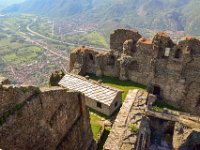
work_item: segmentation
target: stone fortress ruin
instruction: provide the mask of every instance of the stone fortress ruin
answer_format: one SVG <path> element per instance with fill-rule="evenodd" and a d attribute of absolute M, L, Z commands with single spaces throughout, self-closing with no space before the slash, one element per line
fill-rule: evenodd
<path fill-rule="evenodd" d="M 70 72 L 73 73 L 83 75 L 90 73 L 100 76 L 108 76 L 117 77 L 122 80 L 128 80 L 148 86 L 149 90 L 154 94 L 161 98 L 169 104 L 177 108 L 180 108 L 193 114 L 200 115 L 200 41 L 193 37 L 186 37 L 182 39 L 177 43 L 174 43 L 169 36 L 162 32 L 157 33 L 152 40 L 147 39 L 141 36 L 137 31 L 124 29 L 117 29 L 110 35 L 110 51 L 97 51 L 93 49 L 85 47 L 84 46 L 76 49 L 71 53 L 70 60 Z"/>
<path fill-rule="evenodd" d="M 157 33 L 151 41 L 141 36 L 137 31 L 124 29 L 118 29 L 111 34 L 110 41 L 110 50 L 102 51 L 98 51 L 84 46 L 74 49 L 70 56 L 70 73 L 57 72 L 51 76 L 50 81 L 51 87 L 41 88 L 30 86 L 22 86 L 12 85 L 8 79 L 0 77 L 0 149 L 7 150 L 14 149 L 18 150 L 25 149 L 92 150 L 97 150 L 97 145 L 93 138 L 91 127 L 89 121 L 89 114 L 86 105 L 91 107 L 100 112 L 110 115 L 121 105 L 121 91 L 111 89 L 105 86 L 87 79 L 78 75 L 94 74 L 98 76 L 106 76 L 117 77 L 121 80 L 129 80 L 148 86 L 147 91 L 142 91 L 137 89 L 129 91 L 121 108 L 112 125 L 110 133 L 104 146 L 104 150 L 196 150 L 200 149 L 200 41 L 192 37 L 185 37 L 176 44 L 164 33 Z M 157 98 L 158 98 L 177 108 L 180 108 L 186 112 L 181 112 L 165 109 L 161 113 L 150 108 Z M 106 91 L 111 92 L 109 96 L 105 96 Z M 105 108 L 103 103 L 108 104 Z M 94 86 L 91 90 L 89 86 Z"/>

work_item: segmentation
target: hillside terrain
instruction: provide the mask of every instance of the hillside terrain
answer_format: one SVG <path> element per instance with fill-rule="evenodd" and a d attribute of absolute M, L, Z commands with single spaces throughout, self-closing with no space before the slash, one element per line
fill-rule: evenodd
<path fill-rule="evenodd" d="M 0 10 L 5 8 L 11 5 L 21 3 L 25 1 L 26 0 L 1 0 L 0 3 Z"/>
<path fill-rule="evenodd" d="M 10 78 L 15 83 L 19 84 L 23 84 L 42 85 L 47 84 L 48 77 L 55 69 L 62 68 L 67 69 L 69 50 L 67 46 L 60 43 L 55 42 L 50 43 L 50 41 L 44 41 L 38 36 L 31 33 L 27 30 L 27 26 L 31 23 L 34 16 L 22 15 L 20 16 L 10 16 L 0 17 L 0 74 Z"/>
<path fill-rule="evenodd" d="M 198 35 L 200 34 L 200 29 L 198 28 L 200 24 L 200 8 L 200 1 L 198 0 L 147 0 L 108 0 L 110 1 L 103 0 L 99 1 L 95 0 L 81 0 L 77 1 L 69 0 L 62 0 L 58 1 L 48 0 L 43 1 L 39 0 L 29 0 L 19 5 L 15 5 L 6 9 L 7 12 L 34 13 L 41 15 L 48 16 L 61 19 L 65 18 L 66 19 L 74 20 L 82 22 L 82 23 L 87 22 L 97 23 L 99 26 L 99 28 L 103 28 L 104 30 L 108 30 L 119 27 L 130 27 L 156 29 L 162 30 L 166 30 L 185 31 L 187 34 Z"/>
<path fill-rule="evenodd" d="M 103 34 L 99 32 L 94 30 L 94 26 L 89 24 L 79 25 L 69 22 L 55 22 L 55 25 L 49 18 L 32 15 L 24 15 L 8 15 L 0 16 L 0 74 L 10 78 L 14 82 L 18 84 L 23 84 L 42 85 L 47 84 L 48 77 L 54 70 L 59 69 L 68 70 L 68 65 L 69 55 L 72 49 L 76 47 L 84 45 L 101 49 L 108 48 L 108 43 L 105 38 Z"/>

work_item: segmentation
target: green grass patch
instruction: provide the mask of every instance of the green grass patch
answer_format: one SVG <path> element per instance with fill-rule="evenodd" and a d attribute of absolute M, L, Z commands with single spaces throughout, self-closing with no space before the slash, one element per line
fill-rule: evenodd
<path fill-rule="evenodd" d="M 161 108 L 157 106 L 151 106 L 150 109 L 151 110 L 158 112 L 162 112 L 161 113 L 163 112 L 163 108 Z"/>
<path fill-rule="evenodd" d="M 92 74 L 88 74 L 90 77 L 90 79 L 98 81 L 99 80 L 101 80 L 104 85 L 105 83 L 105 85 L 113 87 L 121 90 L 125 92 L 122 95 L 122 101 L 124 101 L 127 94 L 129 90 L 135 89 L 146 90 L 146 86 L 136 83 L 135 83 L 131 81 L 122 81 L 115 77 L 109 77 L 105 76 L 101 77 L 98 77 Z"/>
<path fill-rule="evenodd" d="M 137 125 L 135 124 L 131 124 L 130 127 L 130 129 L 132 133 L 136 133 L 138 130 Z"/>
<path fill-rule="evenodd" d="M 99 136 L 100 132 L 101 131 L 103 127 L 101 123 L 100 124 L 101 120 L 101 119 L 102 118 L 97 115 L 91 112 L 90 113 L 90 122 L 93 134 L 94 139 L 97 140 Z"/>
<path fill-rule="evenodd" d="M 16 64 L 14 65 L 20 64 L 26 62 L 30 62 L 34 59 L 38 60 L 38 57 L 42 55 L 44 50 L 39 47 L 30 45 L 24 45 L 24 46 L 22 49 L 21 47 L 9 50 L 8 50 L 7 54 L 6 54 L 2 57 L 8 62 L 12 64 Z"/>
<path fill-rule="evenodd" d="M 92 31 L 87 33 L 81 34 L 75 34 L 70 36 L 68 35 L 65 36 L 65 41 L 67 41 L 75 43 L 79 43 L 83 45 L 91 45 L 99 47 L 109 48 L 109 45 L 106 39 L 105 35 L 104 35 L 101 33 L 96 31 Z"/>
<path fill-rule="evenodd" d="M 156 111 L 162 112 L 164 107 L 165 108 L 172 110 L 179 111 L 184 111 L 168 104 L 163 100 L 159 99 L 157 99 L 151 109 L 155 110 Z"/>

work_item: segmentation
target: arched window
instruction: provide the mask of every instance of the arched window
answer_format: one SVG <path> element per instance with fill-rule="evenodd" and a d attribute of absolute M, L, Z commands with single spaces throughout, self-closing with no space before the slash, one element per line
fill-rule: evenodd
<path fill-rule="evenodd" d="M 182 50 L 181 49 L 177 49 L 175 53 L 175 58 L 178 58 L 176 59 L 181 58 L 182 54 Z"/>
<path fill-rule="evenodd" d="M 93 55 L 90 53 L 89 54 L 89 59 L 92 61 L 94 61 Z"/>

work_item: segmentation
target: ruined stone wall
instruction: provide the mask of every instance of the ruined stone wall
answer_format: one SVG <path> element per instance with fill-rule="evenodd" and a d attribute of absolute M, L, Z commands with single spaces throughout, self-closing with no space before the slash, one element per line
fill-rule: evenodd
<path fill-rule="evenodd" d="M 172 105 L 183 109 L 194 114 L 200 115 L 200 49 L 200 41 L 192 37 L 186 37 L 182 39 L 177 43 L 174 43 L 169 36 L 162 32 L 157 33 L 152 40 L 147 39 L 143 37 L 136 31 L 122 29 L 118 29 L 111 35 L 110 42 L 110 48 L 112 49 L 105 52 L 100 52 L 89 48 L 83 47 L 75 49 L 71 54 L 70 67 L 72 72 L 83 75 L 86 73 L 93 73 L 100 77 L 101 75 L 117 77 L 122 80 L 129 80 L 149 86 L 156 86 L 160 88 L 159 95 L 167 102 Z M 89 61 L 89 59 L 92 53 L 93 58 L 93 62 Z"/>
<path fill-rule="evenodd" d="M 0 105 L 1 103 L 0 116 L 4 115 L 2 114 L 6 112 L 7 112 L 15 107 L 22 105 L 23 105 L 23 102 L 31 98 L 36 94 L 39 92 L 39 88 L 31 86 L 22 86 L 18 87 L 13 85 L 4 85 L 0 87 Z"/>
<path fill-rule="evenodd" d="M 46 88 L 39 89 L 34 87 L 15 87 L 10 85 L 8 86 L 3 85 L 0 89 L 2 105 L 0 105 L 1 109 L 1 113 L 0 120 L 1 118 L 0 131 L 0 148 L 5 150 L 16 149 L 47 149 L 51 150 L 58 149 L 76 150 L 83 149 L 81 150 L 95 149 L 95 143 L 93 140 L 92 132 L 90 127 L 89 118 L 89 114 L 85 106 L 84 96 L 78 92 L 70 91 L 58 87 Z"/>
<path fill-rule="evenodd" d="M 115 50 L 119 52 L 123 52 L 123 45 L 126 40 L 131 40 L 132 44 L 131 42 L 131 46 L 135 46 L 133 45 L 137 43 L 136 42 L 141 38 L 141 36 L 138 32 L 133 30 L 119 29 L 120 30 L 115 30 L 114 33 L 113 32 L 110 36 L 110 48 L 111 50 Z"/>
<path fill-rule="evenodd" d="M 140 132 L 139 128 L 140 128 L 143 116 L 142 114 L 145 114 L 146 104 L 148 93 L 143 91 L 135 90 L 130 90 L 121 108 L 113 125 L 107 140 L 104 146 L 104 150 L 127 150 L 136 149 L 138 136 L 141 132 L 149 132 L 147 131 L 142 131 L 143 129 Z M 136 130 L 138 131 L 132 131 L 131 126 L 133 126 L 138 129 Z"/>
<path fill-rule="evenodd" d="M 175 123 L 175 126 L 173 140 L 173 146 L 175 150 L 192 150 L 199 149 L 200 147 L 200 131 L 199 129 L 195 129 L 189 128 L 188 127 L 184 125 L 179 123 Z"/>

